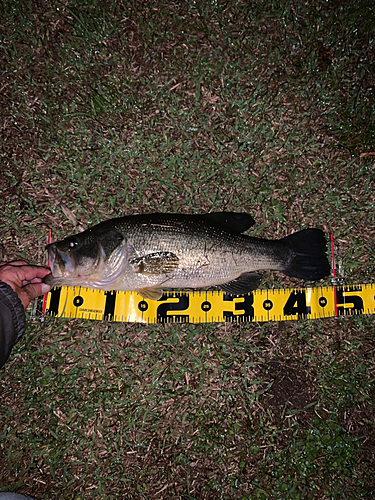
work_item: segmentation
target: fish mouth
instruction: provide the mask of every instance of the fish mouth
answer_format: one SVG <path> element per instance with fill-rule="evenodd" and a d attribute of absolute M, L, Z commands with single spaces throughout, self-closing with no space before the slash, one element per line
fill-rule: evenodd
<path fill-rule="evenodd" d="M 75 264 L 70 256 L 65 252 L 59 249 L 55 243 L 48 245 L 48 251 L 49 265 L 52 272 L 52 276 L 56 278 L 59 277 L 69 276 L 73 273 L 75 268 Z"/>
<path fill-rule="evenodd" d="M 43 281 L 51 286 L 84 286 L 95 289 L 112 290 L 122 275 L 127 254 L 127 245 L 125 240 L 108 258 L 99 242 L 97 246 L 98 253 L 95 255 L 75 255 L 73 252 L 65 251 L 59 247 L 59 242 L 51 244 L 47 246 L 49 262 L 51 273 Z"/>
<path fill-rule="evenodd" d="M 56 245 L 54 244 L 52 244 L 47 246 L 48 252 L 48 265 L 50 268 L 53 275 L 53 271 L 56 257 Z"/>
<path fill-rule="evenodd" d="M 51 274 L 47 275 L 42 281 L 52 287 L 57 287 L 66 285 L 75 280 L 74 272 L 76 267 L 75 262 L 67 253 L 59 249 L 55 243 L 51 243 L 53 244 L 47 245 L 48 255 L 48 260 L 49 266 L 51 270 Z"/>

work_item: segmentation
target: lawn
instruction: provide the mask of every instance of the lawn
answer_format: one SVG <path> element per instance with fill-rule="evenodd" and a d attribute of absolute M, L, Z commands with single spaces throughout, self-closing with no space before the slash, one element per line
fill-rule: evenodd
<path fill-rule="evenodd" d="M 1 69 L 0 260 L 26 259 L 35 264 L 46 264 L 45 243 L 49 228 L 56 240 L 75 232 L 74 220 L 84 228 L 110 217 L 151 212 L 199 213 L 223 210 L 249 212 L 257 221 L 250 235 L 277 239 L 302 228 L 317 227 L 335 235 L 347 284 L 374 282 L 375 249 L 375 8 L 373 1 L 219 0 L 196 1 L 4 0 L 0 3 Z M 275 323 L 134 325 L 47 318 L 44 322 L 28 320 L 27 332 L 0 373 L 0 490 L 15 491 L 42 500 L 141 499 L 211 500 L 294 499 L 368 499 L 375 494 L 375 345 L 372 315 Z M 304 282 L 266 271 L 262 285 L 266 288 L 304 286 Z M 330 285 L 329 277 L 318 284 Z"/>

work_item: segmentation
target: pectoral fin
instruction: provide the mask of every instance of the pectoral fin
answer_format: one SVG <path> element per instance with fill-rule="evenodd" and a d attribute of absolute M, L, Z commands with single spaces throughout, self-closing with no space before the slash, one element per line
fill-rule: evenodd
<path fill-rule="evenodd" d="M 158 252 L 143 256 L 132 259 L 130 262 L 131 265 L 135 266 L 138 273 L 146 275 L 152 275 L 167 274 L 173 272 L 177 268 L 179 263 L 179 259 L 176 255 L 171 252 Z"/>
<path fill-rule="evenodd" d="M 262 279 L 262 276 L 256 273 L 243 273 L 236 279 L 224 284 L 219 285 L 219 288 L 224 291 L 233 294 L 239 295 L 247 293 L 254 290 L 258 288 Z"/>
<path fill-rule="evenodd" d="M 136 290 L 143 298 L 153 300 L 158 300 L 162 297 L 163 293 L 163 290 L 159 288 L 143 288 L 143 289 Z"/>

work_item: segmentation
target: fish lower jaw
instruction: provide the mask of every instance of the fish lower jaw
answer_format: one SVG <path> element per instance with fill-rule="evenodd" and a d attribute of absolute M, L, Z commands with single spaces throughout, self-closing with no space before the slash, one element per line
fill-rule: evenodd
<path fill-rule="evenodd" d="M 48 274 L 44 280 L 45 283 L 52 287 L 70 286 L 71 287 L 83 287 L 91 289 L 95 289 L 108 291 L 117 290 L 121 290 L 121 288 L 117 287 L 115 283 L 108 282 L 94 281 L 84 279 L 84 277 L 80 279 L 76 277 L 75 278 L 63 277 L 55 277 L 51 274 Z M 132 290 L 130 288 L 126 288 L 126 291 Z"/>
<path fill-rule="evenodd" d="M 53 276 L 52 272 L 51 274 L 48 274 L 44 279 L 43 277 L 43 282 L 47 284 L 52 287 L 62 286 L 64 284 L 62 283 L 63 279 L 62 278 Z"/>

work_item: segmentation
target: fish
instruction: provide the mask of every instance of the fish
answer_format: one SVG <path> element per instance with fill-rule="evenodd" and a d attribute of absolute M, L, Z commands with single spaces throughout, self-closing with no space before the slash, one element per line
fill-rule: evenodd
<path fill-rule="evenodd" d="M 195 215 L 158 213 L 133 215 L 106 220 L 83 231 L 47 246 L 51 271 L 44 281 L 51 286 L 77 286 L 105 290 L 136 291 L 146 299 L 159 300 L 167 289 L 204 289 L 216 287 L 225 292 L 236 295 L 243 295 L 259 287 L 262 277 L 259 271 L 271 270 L 280 272 L 286 275 L 308 281 L 316 281 L 330 275 L 330 265 L 326 256 L 327 246 L 324 232 L 316 228 L 310 228 L 295 232 L 283 238 L 275 240 L 252 237 L 244 233 L 256 223 L 248 213 L 224 212 L 215 212 Z"/>

